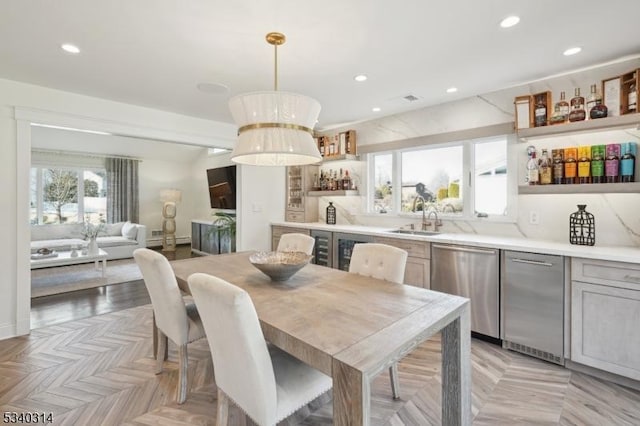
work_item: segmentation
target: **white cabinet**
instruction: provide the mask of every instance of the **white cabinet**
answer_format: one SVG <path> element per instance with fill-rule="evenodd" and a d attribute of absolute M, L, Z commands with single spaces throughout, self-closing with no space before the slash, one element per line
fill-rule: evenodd
<path fill-rule="evenodd" d="M 572 266 L 571 358 L 573 362 L 579 363 L 640 381 L 640 265 L 625 263 L 573 258 Z"/>
<path fill-rule="evenodd" d="M 408 251 L 408 256 L 405 269 L 404 284 L 430 289 L 430 243 L 422 241 L 413 241 L 397 238 L 375 237 L 374 242 L 383 244 L 387 244 Z"/>

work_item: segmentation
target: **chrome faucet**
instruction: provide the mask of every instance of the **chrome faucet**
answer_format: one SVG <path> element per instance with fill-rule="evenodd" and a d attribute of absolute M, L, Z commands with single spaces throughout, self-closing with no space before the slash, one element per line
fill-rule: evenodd
<path fill-rule="evenodd" d="M 414 213 L 416 210 L 417 199 L 421 199 L 422 201 L 422 220 L 421 229 L 422 231 L 426 231 L 428 225 L 432 224 L 426 220 L 426 201 L 423 196 L 419 195 L 418 195 L 414 198 L 412 210 Z M 437 219 L 437 214 L 436 217 Z"/>
<path fill-rule="evenodd" d="M 438 227 L 442 226 L 442 222 L 438 217 L 436 210 L 430 210 L 427 216 L 427 219 L 430 219 L 432 214 L 435 216 L 435 219 L 433 223 L 433 228 L 434 232 L 438 232 Z"/>

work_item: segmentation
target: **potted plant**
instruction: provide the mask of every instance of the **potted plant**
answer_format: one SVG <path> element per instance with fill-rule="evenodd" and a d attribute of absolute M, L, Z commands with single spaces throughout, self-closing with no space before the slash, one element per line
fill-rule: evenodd
<path fill-rule="evenodd" d="M 223 212 L 216 212 L 212 214 L 215 217 L 213 223 L 216 228 L 212 229 L 218 232 L 220 253 L 228 253 L 235 252 L 236 221 L 236 215 Z"/>

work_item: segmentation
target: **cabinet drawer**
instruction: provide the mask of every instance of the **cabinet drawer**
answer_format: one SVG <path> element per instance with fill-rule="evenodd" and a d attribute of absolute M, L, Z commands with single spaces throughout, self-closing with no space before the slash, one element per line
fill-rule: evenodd
<path fill-rule="evenodd" d="M 572 272 L 572 280 L 587 282 L 630 289 L 640 290 L 640 265 L 630 263 L 606 261 L 578 258 L 573 258 L 571 270 Z"/>
<path fill-rule="evenodd" d="M 287 222 L 297 222 L 304 223 L 305 221 L 305 216 L 304 211 L 297 211 L 287 210 L 286 213 L 285 217 Z"/>
<path fill-rule="evenodd" d="M 413 241 L 401 239 L 380 237 L 375 237 L 374 242 L 382 244 L 390 245 L 407 251 L 409 257 L 414 257 L 430 259 L 430 243 L 426 242 L 418 241 Z"/>

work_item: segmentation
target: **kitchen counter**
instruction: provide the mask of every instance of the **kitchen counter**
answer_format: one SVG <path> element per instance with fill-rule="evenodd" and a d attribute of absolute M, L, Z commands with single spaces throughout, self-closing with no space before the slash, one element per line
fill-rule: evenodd
<path fill-rule="evenodd" d="M 634 263 L 640 264 L 640 248 L 632 247 L 598 245 L 590 246 L 584 246 L 541 240 L 462 233 L 442 233 L 435 235 L 398 234 L 389 231 L 397 228 L 348 225 L 328 225 L 321 223 L 272 222 L 273 226 L 285 226 L 315 230 L 319 230 L 389 237 L 402 239 L 464 245 L 520 251 L 559 255 L 592 259 Z"/>

